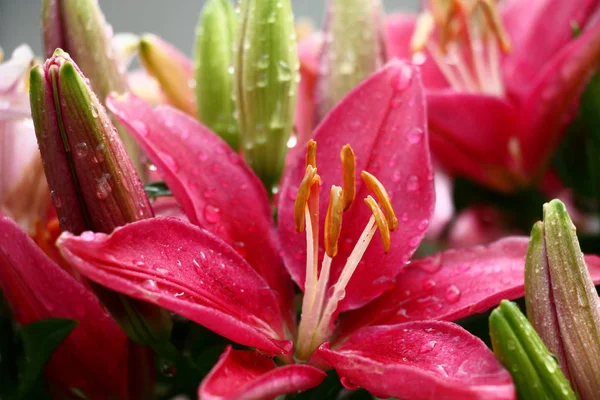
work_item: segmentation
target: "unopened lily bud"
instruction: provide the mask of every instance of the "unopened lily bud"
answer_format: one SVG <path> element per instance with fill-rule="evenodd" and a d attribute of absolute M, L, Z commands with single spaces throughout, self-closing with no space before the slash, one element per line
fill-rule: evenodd
<path fill-rule="evenodd" d="M 317 82 L 317 110 L 319 119 L 323 118 L 344 96 L 364 79 L 382 66 L 385 61 L 385 45 L 382 6 L 380 0 L 357 0 L 353 1 L 339 0 L 329 0 L 325 25 L 325 40 L 320 59 L 320 69 Z"/>
<path fill-rule="evenodd" d="M 116 227 L 154 216 L 151 207 L 140 180 L 108 115 L 89 86 L 85 77 L 67 53 L 58 49 L 44 65 L 32 68 L 30 75 L 30 101 L 33 121 L 53 204 L 57 213 L 61 229 L 76 234 L 89 230 L 106 233 L 112 232 Z M 125 331 L 135 340 L 144 344 L 159 337 L 168 337 L 171 327 L 169 314 L 157 307 L 152 308 L 95 285 L 96 292 Z M 139 329 L 140 324 L 146 324 L 145 329 Z M 144 309 L 144 315 L 135 311 Z M 152 339 L 144 338 L 149 334 Z"/>
<path fill-rule="evenodd" d="M 558 200 L 554 200 L 544 205 L 543 223 L 536 224 L 532 233 L 525 268 L 525 282 L 527 311 L 533 325 L 550 349 L 557 354 L 564 370 L 568 370 L 572 384 L 581 399 L 594 399 L 600 392 L 600 317 L 597 293 L 580 249 L 574 226 L 563 203 Z"/>
<path fill-rule="evenodd" d="M 240 135 L 246 160 L 262 180 L 268 189 L 277 186 L 285 163 L 288 140 L 292 131 L 297 97 L 297 88 L 299 80 L 299 66 L 292 9 L 290 0 L 242 0 L 240 4 L 240 19 L 235 52 L 235 87 Z"/>
<path fill-rule="evenodd" d="M 96 0 L 42 0 L 42 15 L 41 20 L 44 46 L 46 57 L 51 57 L 57 47 L 62 49 L 71 55 L 90 82 L 91 87 L 104 106 L 107 95 L 113 92 L 120 94 L 124 93 L 128 90 L 126 69 L 122 68 L 112 44 L 113 29 L 108 25 Z M 123 126 L 117 125 L 118 132 L 136 168 L 140 168 L 140 150 L 136 143 Z"/>
<path fill-rule="evenodd" d="M 498 359 L 509 371 L 513 378 L 520 398 L 527 399 L 576 399 L 568 381 L 563 374 L 555 358 L 548 350 L 527 319 L 513 302 L 503 300 L 497 308 L 490 314 L 490 332 L 494 353 Z"/>
<path fill-rule="evenodd" d="M 202 11 L 196 33 L 195 65 L 196 71 L 196 96 L 198 115 L 200 121 L 220 136 L 236 151 L 239 147 L 239 137 L 235 115 L 235 103 L 233 97 L 233 50 L 236 25 L 236 16 L 231 0 L 208 0 Z"/>
<path fill-rule="evenodd" d="M 177 49 L 170 44 L 155 35 L 147 34 L 141 37 L 139 44 L 139 56 L 142 63 L 147 72 L 157 80 L 166 98 L 171 105 L 192 116 L 196 116 L 196 106 L 194 89 L 195 85 L 193 65 L 189 59 Z"/>

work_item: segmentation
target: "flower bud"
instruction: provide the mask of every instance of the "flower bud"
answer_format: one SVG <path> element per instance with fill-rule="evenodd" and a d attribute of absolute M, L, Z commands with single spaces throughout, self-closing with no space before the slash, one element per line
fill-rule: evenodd
<path fill-rule="evenodd" d="M 576 399 L 568 381 L 562 373 L 556 360 L 548 350 L 527 319 L 520 311 L 515 304 L 504 299 L 497 308 L 490 314 L 490 334 L 494 352 L 499 361 L 508 369 L 514 379 L 520 399 Z"/>
<path fill-rule="evenodd" d="M 344 96 L 364 79 L 382 66 L 385 61 L 385 42 L 381 0 L 356 0 L 351 2 L 342 0 L 329 0 L 325 25 L 325 39 L 320 58 L 320 69 L 317 82 L 317 106 L 318 118 L 322 119 Z"/>
<path fill-rule="evenodd" d="M 199 120 L 220 136 L 236 151 L 239 147 L 239 137 L 235 115 L 235 103 L 233 99 L 233 50 L 236 20 L 235 12 L 230 0 L 208 0 L 201 14 L 196 34 L 195 66 L 196 70 L 196 97 Z"/>
<path fill-rule="evenodd" d="M 157 36 L 151 34 L 147 34 L 140 37 L 139 48 L 139 56 L 142 63 L 147 72 L 158 81 L 163 92 L 166 98 L 171 105 L 192 116 L 196 116 L 196 106 L 194 90 L 195 83 L 194 76 L 194 69 L 190 60 L 177 49 Z"/>
<path fill-rule="evenodd" d="M 563 203 L 558 200 L 554 200 L 544 205 L 543 223 L 539 223 L 533 228 L 525 266 L 525 283 L 527 312 L 533 325 L 547 345 L 557 356 L 564 371 L 568 371 L 572 383 L 580 399 L 594 399 L 600 391 L 600 313 L 597 293 L 580 249 L 574 226 Z"/>
<path fill-rule="evenodd" d="M 292 131 L 297 95 L 299 61 L 297 53 L 293 17 L 290 0 L 241 0 L 240 5 L 240 20 L 235 51 L 235 87 L 240 135 L 246 160 L 269 189 L 278 185 L 285 161 L 288 140 Z"/>
<path fill-rule="evenodd" d="M 78 234 L 88 230 L 110 234 L 117 226 L 154 216 L 151 207 L 142 185 L 104 108 L 90 88 L 86 79 L 68 54 L 59 49 L 43 66 L 34 67 L 30 74 L 30 104 L 37 138 L 52 199 L 62 230 Z M 93 284 L 96 293 L 124 330 L 136 342 L 146 344 L 159 338 L 169 337 L 172 322 L 166 311 L 123 296 Z"/>
<path fill-rule="evenodd" d="M 93 90 L 104 106 L 107 95 L 113 92 L 121 94 L 128 90 L 126 69 L 120 67 L 120 63 L 112 45 L 112 28 L 107 23 L 99 7 L 97 0 L 42 0 L 42 16 L 41 20 L 44 46 L 46 57 L 51 57 L 56 48 L 60 48 L 70 54 L 73 59 L 77 60 L 78 66 L 88 79 Z M 137 168 L 140 168 L 140 151 L 135 141 L 122 126 L 116 125 L 119 133 L 127 151 Z"/>

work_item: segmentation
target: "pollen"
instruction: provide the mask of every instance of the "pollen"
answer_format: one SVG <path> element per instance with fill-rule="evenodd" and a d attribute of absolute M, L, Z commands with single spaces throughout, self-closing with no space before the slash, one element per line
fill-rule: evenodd
<path fill-rule="evenodd" d="M 365 184 L 370 191 L 374 193 L 385 214 L 390 231 L 394 231 L 398 225 L 398 220 L 396 216 L 392 205 L 391 200 L 386 190 L 379 180 L 374 176 L 366 171 L 362 171 L 361 176 Z"/>
<path fill-rule="evenodd" d="M 350 145 L 346 144 L 341 151 L 340 156 L 342 164 L 343 184 L 343 211 L 347 211 L 351 207 L 356 195 L 356 183 L 355 179 L 356 173 L 356 164 L 354 152 Z"/>
<path fill-rule="evenodd" d="M 381 210 L 379 206 L 373 197 L 369 195 L 364 201 L 370 208 L 376 223 L 382 239 L 385 254 L 389 253 L 391 243 L 389 226 L 386 218 Z"/>
<path fill-rule="evenodd" d="M 324 233 L 325 237 L 324 243 L 326 252 L 329 257 L 335 257 L 338 252 L 338 242 L 341 232 L 343 212 L 343 191 L 341 187 L 333 185 L 330 194 L 330 201 L 329 203 L 325 221 L 325 229 Z"/>

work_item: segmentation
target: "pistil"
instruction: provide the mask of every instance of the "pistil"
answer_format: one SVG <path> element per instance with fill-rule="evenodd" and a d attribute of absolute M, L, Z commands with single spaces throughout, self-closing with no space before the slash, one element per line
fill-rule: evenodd
<path fill-rule="evenodd" d="M 500 19 L 495 0 L 432 0 L 430 9 L 423 12 L 418 18 L 411 43 L 413 54 L 427 50 L 445 78 L 453 89 L 470 93 L 481 93 L 499 96 L 504 96 L 504 87 L 500 71 L 500 49 L 507 54 L 510 50 L 510 42 Z M 433 33 L 437 30 L 438 35 L 434 38 Z"/>
<path fill-rule="evenodd" d="M 316 172 L 316 142 L 310 141 L 306 159 L 307 164 L 305 176 L 300 185 L 295 205 L 295 227 L 300 232 L 306 227 L 307 243 L 307 253 L 305 291 L 295 357 L 301 360 L 307 360 L 315 349 L 330 336 L 338 304 L 345 296 L 347 285 L 358 266 L 375 233 L 379 229 L 382 237 L 385 253 L 390 249 L 390 231 L 394 230 L 398 224 L 389 197 L 382 184 L 372 175 L 363 170 L 361 174 L 366 187 L 374 193 L 378 201 L 370 195 L 364 200 L 373 213 L 349 257 L 336 283 L 329 285 L 331 267 L 333 259 L 338 254 L 338 243 L 341 231 L 343 212 L 351 207 L 356 193 L 355 178 L 356 165 L 353 151 L 349 145 L 344 146 L 340 154 L 343 168 L 343 188 L 335 185 L 331 186 L 330 199 L 325 220 L 324 239 L 325 253 L 319 274 L 317 270 L 318 246 L 318 203 L 314 202 L 313 195 L 318 201 L 318 184 L 320 180 Z"/>

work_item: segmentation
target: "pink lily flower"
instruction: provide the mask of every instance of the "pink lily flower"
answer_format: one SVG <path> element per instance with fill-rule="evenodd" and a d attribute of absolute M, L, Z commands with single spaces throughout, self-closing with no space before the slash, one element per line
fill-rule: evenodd
<path fill-rule="evenodd" d="M 390 15 L 387 21 L 390 55 L 403 58 L 412 58 L 420 63 L 426 88 L 432 151 L 451 173 L 463 175 L 499 191 L 513 191 L 540 178 L 556 146 L 562 138 L 565 123 L 569 121 L 582 88 L 597 65 L 600 57 L 600 24 L 595 17 L 600 5 L 597 0 L 570 2 L 551 0 L 528 1 L 506 0 L 497 9 L 485 6 L 488 2 L 473 2 L 475 11 L 469 9 L 464 1 L 451 1 L 445 9 L 436 8 L 436 1 L 419 17 L 403 14 Z M 448 36 L 449 26 L 460 21 L 460 33 L 454 37 Z M 573 23 L 583 29 L 578 38 L 573 35 Z M 429 36 L 437 27 L 438 35 Z"/>
<path fill-rule="evenodd" d="M 56 350 L 45 367 L 45 376 L 54 398 L 72 397 L 71 389 L 79 389 L 92 399 L 128 399 L 128 339 L 98 301 L 89 288 L 69 274 L 58 264 L 43 252 L 36 244 L 12 219 L 0 214 L 0 289 L 11 307 L 15 320 L 22 325 L 49 318 L 67 318 L 79 321 L 77 326 Z"/>
<path fill-rule="evenodd" d="M 109 108 L 134 133 L 178 200 L 192 224 L 173 218 L 148 219 L 118 228 L 110 235 L 86 233 L 78 237 L 65 232 L 58 241 L 63 256 L 87 278 L 121 293 L 170 309 L 240 344 L 253 347 L 259 351 L 227 350 L 199 388 L 202 399 L 265 398 L 315 387 L 325 378 L 321 368 L 335 368 L 346 387 L 362 386 L 378 397 L 427 398 L 515 398 L 511 378 L 481 341 L 450 322 L 425 320 L 430 317 L 449 320 L 487 309 L 502 298 L 523 295 L 523 262 L 526 239 L 508 239 L 494 247 L 445 254 L 405 265 L 424 235 L 434 204 L 433 178 L 428 149 L 424 97 L 417 68 L 394 60 L 349 94 L 325 119 L 313 136 L 323 146 L 308 158 L 322 173 L 320 180 L 324 187 L 341 181 L 345 171 L 344 193 L 355 183 L 358 197 L 366 196 L 368 188 L 348 173 L 355 167 L 376 173 L 392 198 L 378 191 L 387 218 L 375 203 L 375 219 L 370 208 L 353 204 L 339 234 L 338 256 L 321 255 L 316 226 L 323 226 L 327 209 L 327 191 L 320 192 L 320 203 L 314 190 L 299 215 L 306 214 L 307 242 L 294 228 L 296 197 L 307 196 L 306 186 L 297 194 L 296 189 L 306 169 L 302 155 L 287 172 L 280 194 L 279 217 L 280 250 L 271 221 L 271 210 L 266 191 L 254 174 L 223 141 L 192 118 L 168 107 L 153 108 L 131 95 L 128 99 L 109 99 Z M 302 320 L 297 328 L 292 307 L 293 286 L 284 269 L 280 253 L 291 276 L 305 292 Z M 380 223 L 384 232 L 391 208 L 399 210 L 398 233 L 368 246 Z M 383 304 L 386 318 L 373 323 L 380 313 L 368 312 L 371 300 L 405 293 L 404 301 Z M 339 163 L 339 149 L 348 142 L 355 149 L 354 166 L 346 149 L 344 167 Z M 344 311 L 357 316 L 343 321 L 365 321 L 349 326 L 336 324 L 338 314 Z M 434 303 L 431 290 L 448 292 Z M 325 260 L 318 281 L 316 259 Z M 336 234 L 329 221 L 326 228 L 328 239 Z M 408 278 L 413 277 L 401 290 L 390 290 Z M 462 269 L 463 260 L 470 262 L 470 270 Z M 303 362 L 294 363 L 293 350 Z M 340 203 L 335 201 L 333 208 L 340 213 Z M 351 269 L 343 268 L 346 256 Z M 402 315 L 403 323 L 392 321 Z M 320 310 L 308 303 L 321 304 Z M 373 179 L 366 182 L 373 189 Z M 271 357 L 277 356 L 279 367 Z"/>
<path fill-rule="evenodd" d="M 34 234 L 36 223 L 44 220 L 49 207 L 49 192 L 45 180 L 37 147 L 37 143 L 29 107 L 29 97 L 26 87 L 27 74 L 34 60 L 33 51 L 26 45 L 22 45 L 15 49 L 10 59 L 0 64 L 0 210 L 17 220 L 21 226 L 30 233 Z"/>

